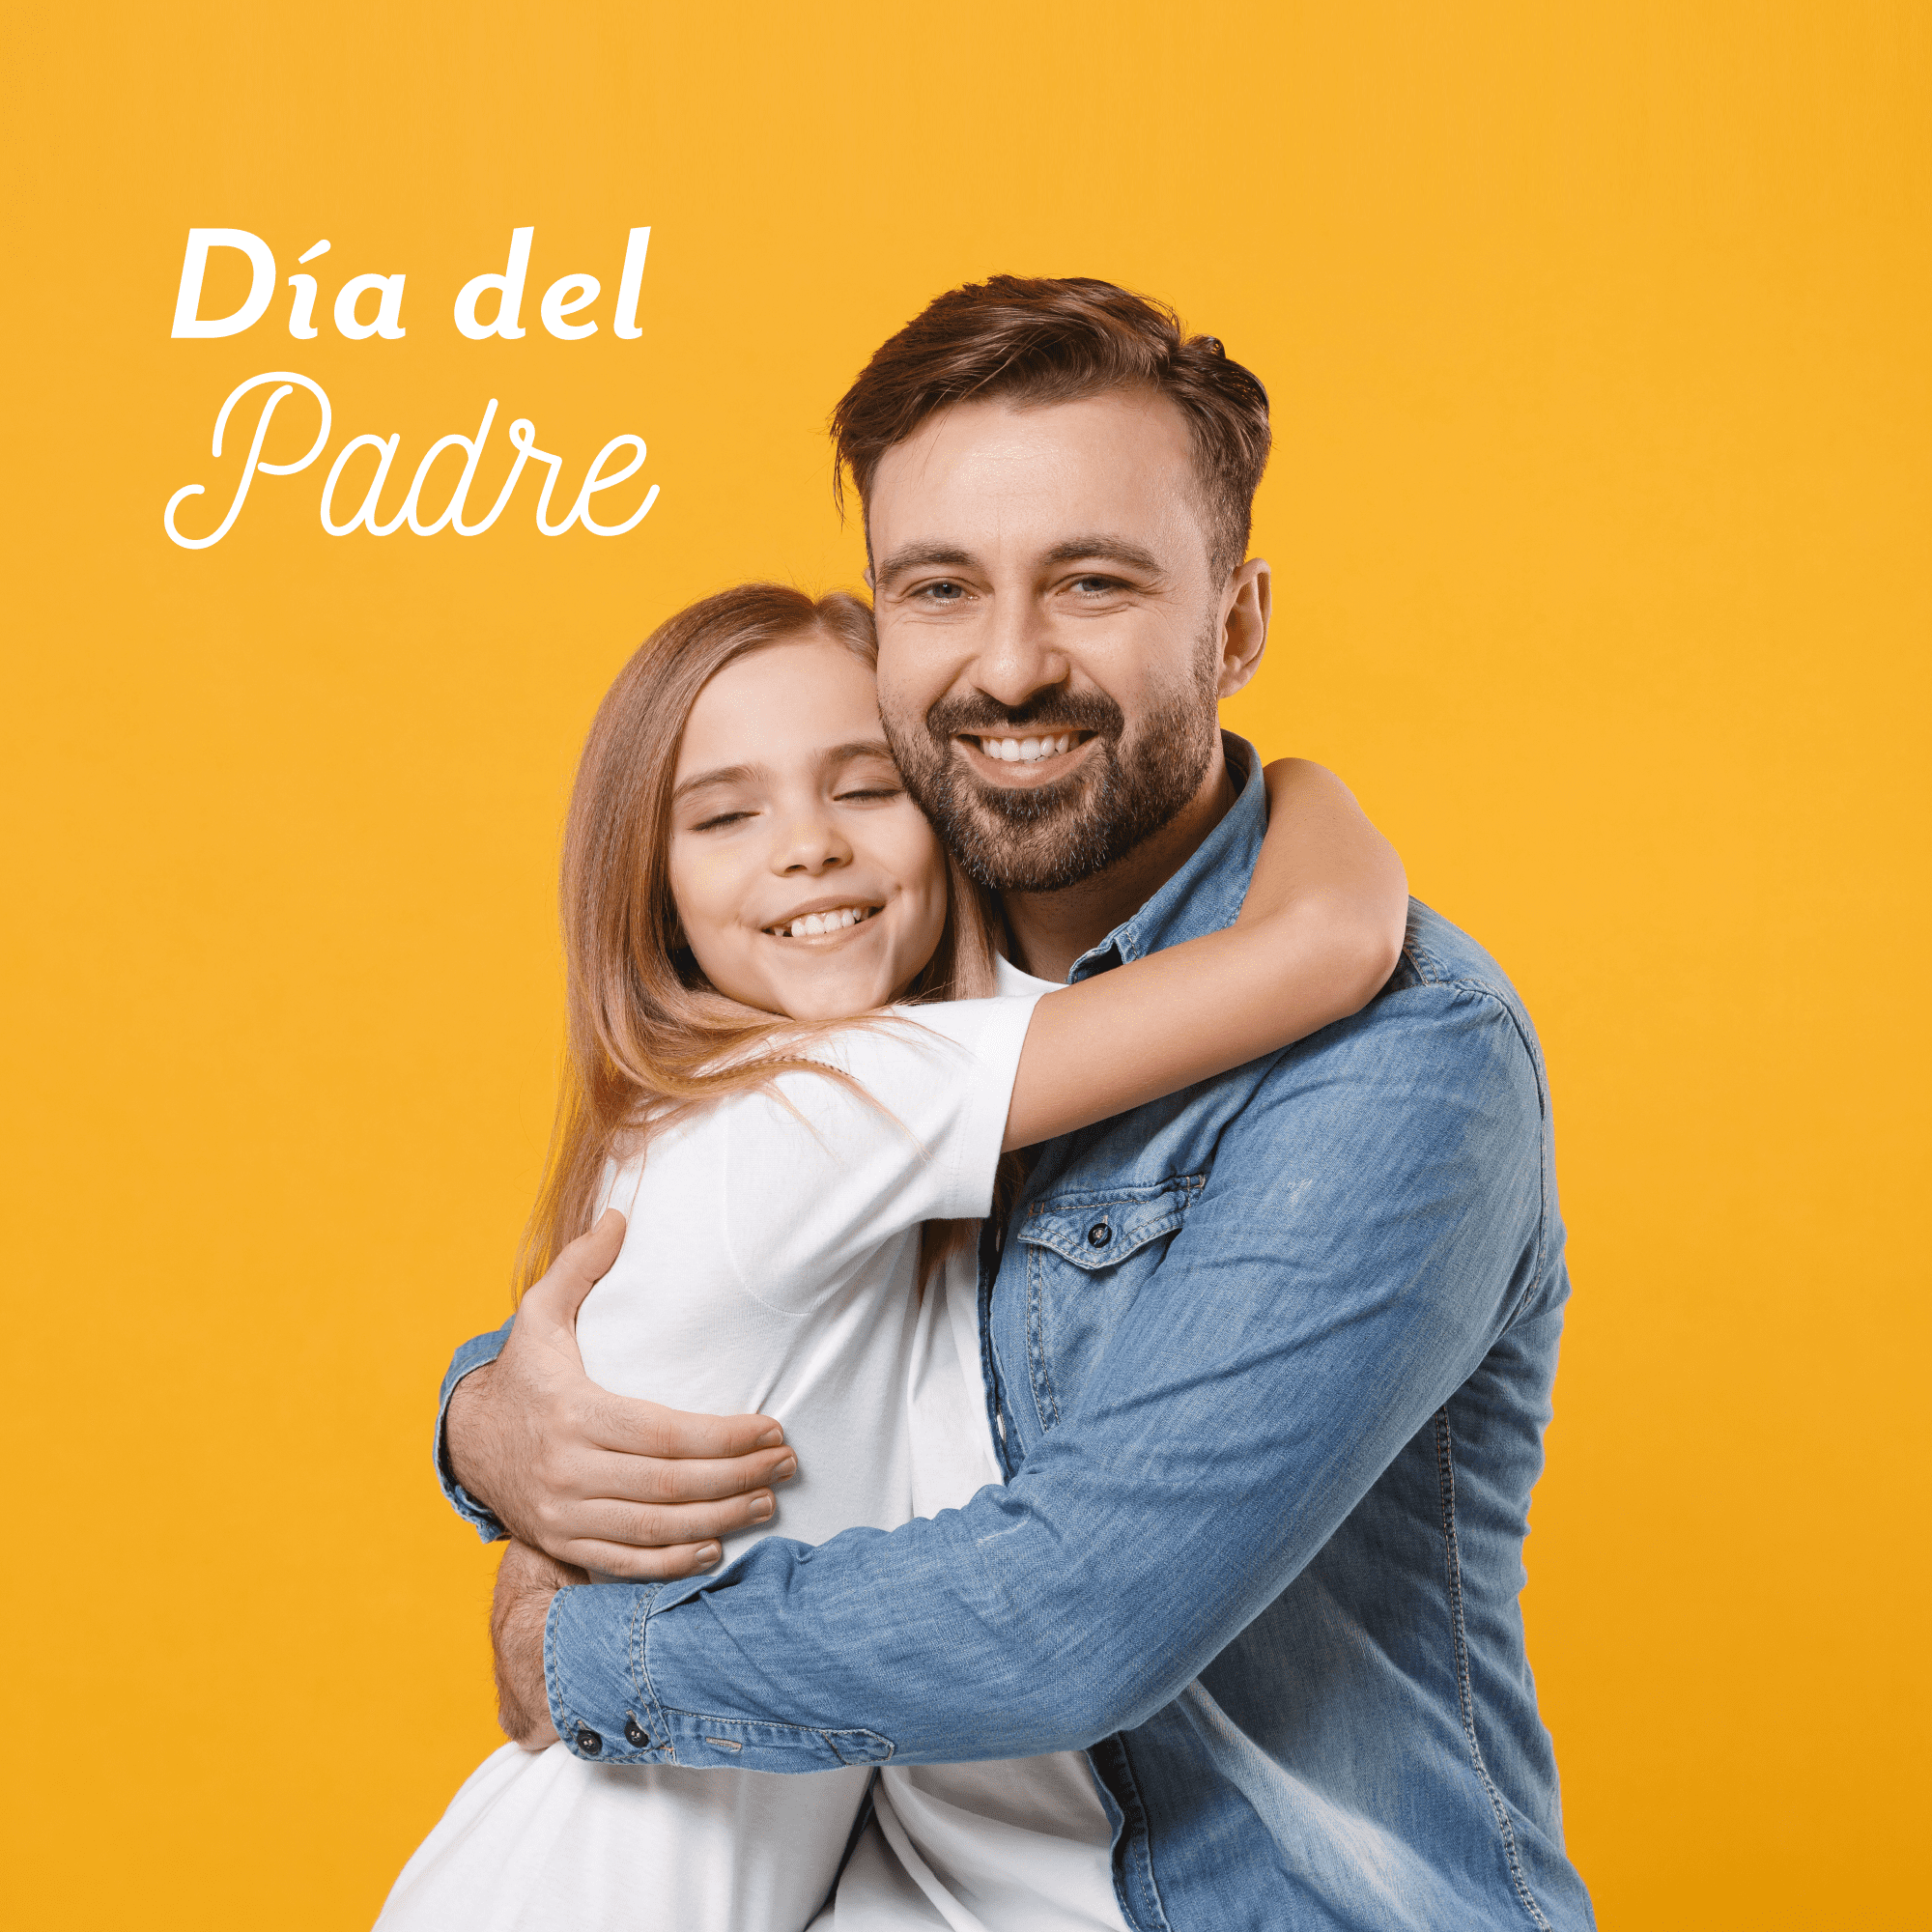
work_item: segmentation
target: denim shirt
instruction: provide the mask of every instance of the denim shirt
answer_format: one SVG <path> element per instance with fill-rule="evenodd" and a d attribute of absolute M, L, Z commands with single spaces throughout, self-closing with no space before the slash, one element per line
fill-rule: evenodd
<path fill-rule="evenodd" d="M 714 1577 L 562 1590 L 548 1618 L 545 1663 L 554 1719 L 568 1748 L 598 1760 L 802 1772 L 846 1763 L 978 1761 L 1085 1747 L 1113 1824 L 1115 1888 L 1129 1926 L 1201 1932 L 1257 1928 L 1575 1928 L 1595 1924 L 1586 1891 L 1564 1851 L 1553 1753 L 1537 1710 L 1517 1599 L 1567 1291 L 1544 1065 L 1525 1009 L 1492 960 L 1419 903 L 1397 973 L 1365 1011 L 1282 1052 L 1042 1148 L 1009 1225 L 982 1242 L 980 1314 L 989 1410 L 1009 1480 L 964 1507 L 889 1532 L 855 1528 L 815 1548 L 771 1536 Z M 1267 817 L 1252 749 L 1227 740 L 1236 803 L 1185 866 L 1070 972 L 1074 980 L 1234 922 Z M 460 1351 L 444 1388 L 497 1351 L 501 1332 Z M 451 1499 L 488 1535 L 495 1520 L 457 1491 L 439 1453 Z"/>

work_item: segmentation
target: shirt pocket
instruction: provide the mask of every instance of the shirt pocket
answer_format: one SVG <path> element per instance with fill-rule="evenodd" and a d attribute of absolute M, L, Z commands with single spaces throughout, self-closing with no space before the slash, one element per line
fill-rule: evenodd
<path fill-rule="evenodd" d="M 1025 1253 L 1027 1292 L 1027 1353 L 1034 1405 L 1041 1431 L 1051 1430 L 1077 1400 L 1082 1381 L 1115 1328 L 1164 1258 L 1169 1237 L 1179 1229 L 1206 1176 L 1175 1175 L 1157 1181 L 1049 1196 L 1025 1206 L 1014 1233 Z"/>

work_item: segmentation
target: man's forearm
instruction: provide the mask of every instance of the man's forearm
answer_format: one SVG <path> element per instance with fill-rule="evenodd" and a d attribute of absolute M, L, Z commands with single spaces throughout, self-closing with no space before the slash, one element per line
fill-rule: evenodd
<path fill-rule="evenodd" d="M 1490 1068 L 1401 1051 L 1372 1104 L 1329 1116 L 1309 1104 L 1284 1124 L 1296 1144 L 1321 1147 L 1321 1180 L 1280 1188 L 1284 1150 L 1228 1150 L 1160 1270 L 1113 1331 L 1101 1369 L 1007 1488 L 982 1491 L 966 1508 L 892 1531 L 851 1530 L 814 1550 L 770 1538 L 715 1578 L 642 1589 L 601 1586 L 558 1594 L 545 1633 L 553 1715 L 566 1742 L 588 1735 L 587 1756 L 785 1770 L 888 1754 L 900 1763 L 1021 1756 L 1088 1744 L 1160 1708 L 1293 1581 L 1431 1416 L 1476 1370 L 1506 1318 L 1534 1288 L 1544 1255 L 1537 1084 L 1519 1049 L 1493 1032 Z"/>
<path fill-rule="evenodd" d="M 544 1553 L 513 1540 L 499 1563 L 492 1600 L 491 1635 L 495 1654 L 499 1723 L 507 1736 L 529 1750 L 539 1750 L 557 1740 L 549 1711 L 541 1665 L 543 1626 L 550 1602 L 560 1588 L 589 1582 L 583 1571 L 557 1563 Z"/>
<path fill-rule="evenodd" d="M 984 1491 L 968 1508 L 892 1532 L 851 1531 L 817 1548 L 768 1538 L 707 1585 L 597 1586 L 561 1591 L 550 1608 L 544 1659 L 554 1723 L 581 1756 L 797 1773 L 853 1761 L 947 1762 L 1021 1757 L 1083 1747 L 1157 1710 L 1277 1591 L 1256 1566 L 1185 1578 L 1187 1551 L 1151 1561 L 1144 1519 L 1122 1494 L 1102 1498 L 1069 1470 L 1065 1480 L 1035 1479 Z M 645 1750 L 624 1748 L 633 1722 L 652 1743 Z"/>
<path fill-rule="evenodd" d="M 1302 1457 L 1257 1454 L 1234 1481 L 1186 1479 L 1188 1521 L 1177 1528 L 1172 1504 L 1176 1480 L 1107 1453 L 1082 1454 L 1076 1436 L 1049 1442 L 1008 1488 L 988 1487 L 963 1509 L 883 1532 L 853 1529 L 817 1548 L 768 1538 L 717 1577 L 660 1586 L 595 1586 L 559 1592 L 547 1620 L 546 1665 L 554 1719 L 567 1742 L 585 1729 L 599 1739 L 598 1754 L 692 1765 L 795 1771 L 886 1755 L 906 1763 L 998 1759 L 1077 1748 L 1140 1722 L 1169 1701 L 1291 1582 L 1468 1368 L 1437 1356 L 1403 1389 L 1363 1392 L 1378 1422 L 1356 1444 L 1360 1463 L 1317 1475 Z M 651 1751 L 626 1754 L 618 1740 L 629 1719 L 658 1743 Z"/>
<path fill-rule="evenodd" d="M 497 1359 L 509 1338 L 514 1318 L 496 1331 L 469 1339 L 456 1351 L 440 1386 L 435 1431 L 434 1451 L 438 1481 L 452 1508 L 487 1542 L 502 1539 L 508 1533 L 490 1508 L 462 1486 L 451 1459 L 448 1440 L 448 1417 L 452 1399 L 467 1377 Z"/>

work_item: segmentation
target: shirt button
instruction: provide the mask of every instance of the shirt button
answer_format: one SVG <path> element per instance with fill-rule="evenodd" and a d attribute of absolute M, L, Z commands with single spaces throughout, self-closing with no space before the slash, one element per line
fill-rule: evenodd
<path fill-rule="evenodd" d="M 639 1724 L 634 1715 L 627 1713 L 623 1730 L 626 1741 L 635 1748 L 640 1749 L 650 1747 L 651 1741 L 648 1735 Z"/>
<path fill-rule="evenodd" d="M 586 1755 L 594 1756 L 601 1752 L 603 1740 L 599 1734 L 587 1726 L 580 1725 L 576 1733 L 575 1742 L 580 1751 Z"/>
<path fill-rule="evenodd" d="M 1108 1223 L 1104 1221 L 1094 1225 L 1089 1230 L 1087 1238 L 1092 1247 L 1101 1248 L 1109 1244 L 1112 1238 L 1112 1230 Z"/>

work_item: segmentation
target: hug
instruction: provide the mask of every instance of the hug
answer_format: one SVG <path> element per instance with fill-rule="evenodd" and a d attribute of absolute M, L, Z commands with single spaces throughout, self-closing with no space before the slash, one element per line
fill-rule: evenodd
<path fill-rule="evenodd" d="M 1256 675 L 1271 618 L 1269 567 L 1247 549 L 1271 430 L 1262 383 L 1162 306 L 1099 280 L 1000 277 L 944 295 L 878 350 L 833 414 L 838 468 L 864 510 L 871 603 L 751 582 L 668 618 L 621 671 L 591 724 L 564 836 L 569 1064 L 514 1322 L 459 1350 L 443 1388 L 437 1463 L 456 1510 L 506 1550 L 493 1617 L 506 1745 L 476 1771 L 395 1885 L 383 1927 L 1018 1932 L 1589 1926 L 1592 1908 L 1564 1847 L 1554 1761 L 1523 1649 L 1521 1556 L 1568 1293 L 1544 1063 L 1527 1013 L 1494 961 L 1426 907 L 1337 778 L 1221 732 L 1216 705 Z"/>

